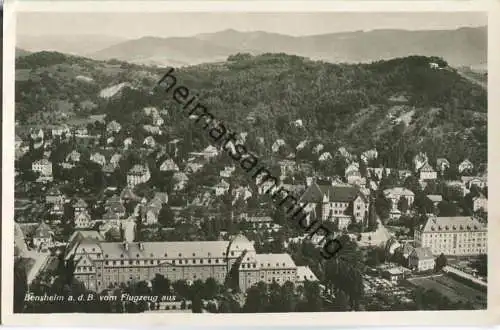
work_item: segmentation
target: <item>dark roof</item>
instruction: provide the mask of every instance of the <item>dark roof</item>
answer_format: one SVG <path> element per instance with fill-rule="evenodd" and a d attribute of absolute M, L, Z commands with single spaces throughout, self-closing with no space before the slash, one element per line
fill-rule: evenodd
<path fill-rule="evenodd" d="M 323 201 L 323 196 L 327 196 L 329 202 L 350 202 L 354 200 L 357 196 L 361 196 L 366 202 L 366 197 L 361 193 L 357 187 L 346 185 L 319 185 L 314 183 L 307 187 L 306 190 L 299 201 L 304 202 L 318 203 Z"/>

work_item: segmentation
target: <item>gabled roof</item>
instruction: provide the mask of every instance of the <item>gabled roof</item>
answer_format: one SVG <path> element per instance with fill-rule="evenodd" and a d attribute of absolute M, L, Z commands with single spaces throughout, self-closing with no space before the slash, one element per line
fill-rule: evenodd
<path fill-rule="evenodd" d="M 430 248 L 424 247 L 418 247 L 420 248 L 415 248 L 411 253 L 410 255 L 414 257 L 416 257 L 420 260 L 430 259 L 434 259 L 434 257 Z"/>
<path fill-rule="evenodd" d="M 420 172 L 434 172 L 434 170 L 432 166 L 429 164 L 428 163 L 424 164 L 420 169 Z"/>
<path fill-rule="evenodd" d="M 53 233 L 51 229 L 46 223 L 42 222 L 37 228 L 35 231 L 34 236 L 38 238 L 50 238 Z"/>

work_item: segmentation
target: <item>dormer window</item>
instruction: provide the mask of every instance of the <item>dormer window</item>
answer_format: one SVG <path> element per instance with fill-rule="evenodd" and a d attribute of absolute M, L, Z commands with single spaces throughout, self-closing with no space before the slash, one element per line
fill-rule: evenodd
<path fill-rule="evenodd" d="M 194 258 L 195 254 L 195 253 L 193 253 L 192 255 Z"/>
<path fill-rule="evenodd" d="M 105 254 L 105 258 L 108 258 L 110 256 L 107 254 Z"/>
<path fill-rule="evenodd" d="M 136 254 L 136 258 L 139 258 L 141 256 L 138 254 Z"/>
<path fill-rule="evenodd" d="M 125 255 L 121 254 L 120 257 L 123 258 L 124 256 Z"/>
<path fill-rule="evenodd" d="M 151 258 L 155 256 L 151 253 L 150 256 Z"/>
<path fill-rule="evenodd" d="M 269 262 L 267 265 L 269 268 L 271 266 Z"/>
<path fill-rule="evenodd" d="M 285 266 L 285 263 L 283 263 L 283 266 Z"/>
<path fill-rule="evenodd" d="M 182 255 L 182 253 L 179 253 L 178 256 L 181 257 Z"/>
<path fill-rule="evenodd" d="M 166 253 L 165 252 L 164 257 L 168 257 L 168 254 Z"/>

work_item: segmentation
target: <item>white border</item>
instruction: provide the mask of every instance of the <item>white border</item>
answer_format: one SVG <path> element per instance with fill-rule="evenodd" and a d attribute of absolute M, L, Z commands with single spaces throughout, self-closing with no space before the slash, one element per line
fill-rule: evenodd
<path fill-rule="evenodd" d="M 500 84 L 500 57 L 498 35 L 500 24 L 500 2 L 494 0 L 458 1 L 341 1 L 337 2 L 315 1 L 145 1 L 138 2 L 96 1 L 60 1 L 30 1 L 7 2 L 4 6 L 3 109 L 3 120 L 2 251 L 2 263 L 1 312 L 3 325 L 19 325 L 82 326 L 86 325 L 109 326 L 204 325 L 276 326 L 281 325 L 297 326 L 306 325 L 322 326 L 373 325 L 491 325 L 500 323 L 500 270 L 500 254 L 495 253 L 499 247 L 500 230 L 498 222 L 500 215 L 499 199 L 500 177 L 498 171 L 499 151 L 492 146 L 494 141 L 500 142 L 500 131 L 495 127 L 500 121 L 500 93 L 489 93 L 488 115 L 489 125 L 489 198 L 491 202 L 489 206 L 489 266 L 488 311 L 450 311 L 319 313 L 254 314 L 102 314 L 12 314 L 13 296 L 13 232 L 14 140 L 15 15 L 16 11 L 61 12 L 209 12 L 213 11 L 236 12 L 317 12 L 321 11 L 368 12 L 421 12 L 480 11 L 489 13 L 489 47 L 488 58 L 490 91 L 495 92 Z"/>

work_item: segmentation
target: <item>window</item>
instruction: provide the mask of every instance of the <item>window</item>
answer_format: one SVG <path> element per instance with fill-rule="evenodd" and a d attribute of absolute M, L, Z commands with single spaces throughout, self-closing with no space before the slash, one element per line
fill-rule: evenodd
<path fill-rule="evenodd" d="M 200 264 L 203 264 L 203 259 L 200 259 Z"/>
<path fill-rule="evenodd" d="M 192 259 L 193 264 L 197 263 L 196 262 L 196 260 L 194 259 Z"/>

